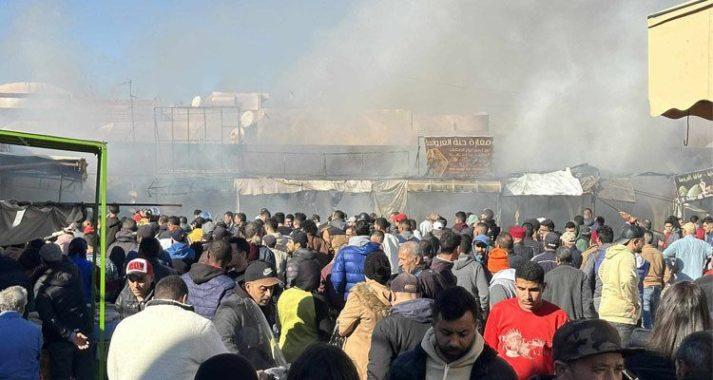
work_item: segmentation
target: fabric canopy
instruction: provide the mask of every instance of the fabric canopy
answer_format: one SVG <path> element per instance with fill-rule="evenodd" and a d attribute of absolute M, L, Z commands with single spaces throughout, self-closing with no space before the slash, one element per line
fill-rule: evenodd
<path fill-rule="evenodd" d="M 650 112 L 652 116 L 663 116 L 676 119 L 689 115 L 694 115 L 713 121 L 713 0 L 694 0 L 658 13 L 648 17 L 649 81 L 649 92 Z"/>
<path fill-rule="evenodd" d="M 505 187 L 504 195 L 509 196 L 535 195 L 546 196 L 555 196 L 559 195 L 574 196 L 580 196 L 584 192 L 581 184 L 579 180 L 573 176 L 569 168 L 559 171 L 541 174 L 535 173 L 527 173 L 517 178 L 510 180 Z"/>
<path fill-rule="evenodd" d="M 0 246 L 6 246 L 25 243 L 34 239 L 42 239 L 68 226 L 73 223 L 84 219 L 85 215 L 83 207 L 76 205 L 32 205 L 28 206 L 6 201 L 0 201 Z"/>

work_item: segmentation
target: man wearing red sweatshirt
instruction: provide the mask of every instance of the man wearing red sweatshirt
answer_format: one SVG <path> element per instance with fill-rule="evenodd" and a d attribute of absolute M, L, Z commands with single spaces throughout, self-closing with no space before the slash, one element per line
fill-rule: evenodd
<path fill-rule="evenodd" d="M 555 372 L 552 355 L 552 340 L 557 329 L 568 321 L 567 313 L 556 306 L 542 299 L 543 292 L 546 285 L 544 281 L 544 269 L 538 264 L 528 260 L 516 268 L 516 297 L 502 301 L 494 306 L 486 324 L 484 337 L 487 344 L 498 352 L 498 355 L 510 364 L 516 372 L 519 379 L 526 379 L 535 375 L 551 375 Z"/>

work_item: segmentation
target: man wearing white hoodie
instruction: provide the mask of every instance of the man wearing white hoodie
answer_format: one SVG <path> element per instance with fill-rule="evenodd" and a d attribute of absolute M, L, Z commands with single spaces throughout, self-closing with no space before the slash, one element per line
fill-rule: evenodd
<path fill-rule="evenodd" d="M 418 347 L 399 356 L 392 365 L 388 378 L 393 380 L 418 379 L 433 380 L 450 379 L 460 380 L 475 379 L 516 379 L 516 373 L 505 361 L 498 357 L 496 352 L 486 344 L 482 335 L 477 331 L 478 307 L 474 297 L 462 287 L 452 287 L 442 291 L 435 300 L 433 311 L 433 323 Z"/>

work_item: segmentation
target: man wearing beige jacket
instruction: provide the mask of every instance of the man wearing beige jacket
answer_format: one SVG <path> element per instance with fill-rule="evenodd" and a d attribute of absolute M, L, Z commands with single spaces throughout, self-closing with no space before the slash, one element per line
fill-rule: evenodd
<path fill-rule="evenodd" d="M 629 337 L 636 326 L 641 312 L 640 298 L 638 286 L 638 280 L 635 253 L 640 253 L 644 245 L 644 232 L 642 228 L 634 224 L 625 223 L 620 239 L 613 245 L 606 250 L 604 259 L 598 270 L 598 274 L 602 282 L 602 291 L 599 312 L 599 317 L 611 323 L 619 333 L 624 346 L 628 345 Z"/>

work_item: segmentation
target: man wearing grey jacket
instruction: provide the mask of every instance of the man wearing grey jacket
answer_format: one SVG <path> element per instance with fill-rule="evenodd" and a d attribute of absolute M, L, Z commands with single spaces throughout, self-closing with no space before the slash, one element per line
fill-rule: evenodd
<path fill-rule="evenodd" d="M 485 271 L 482 266 L 473 256 L 471 251 L 472 247 L 470 239 L 463 238 L 459 247 L 459 257 L 454 263 L 452 271 L 457 280 L 457 286 L 463 287 L 475 298 L 478 303 L 481 312 L 480 316 L 483 322 L 487 317 L 489 306 L 489 286 Z"/>

